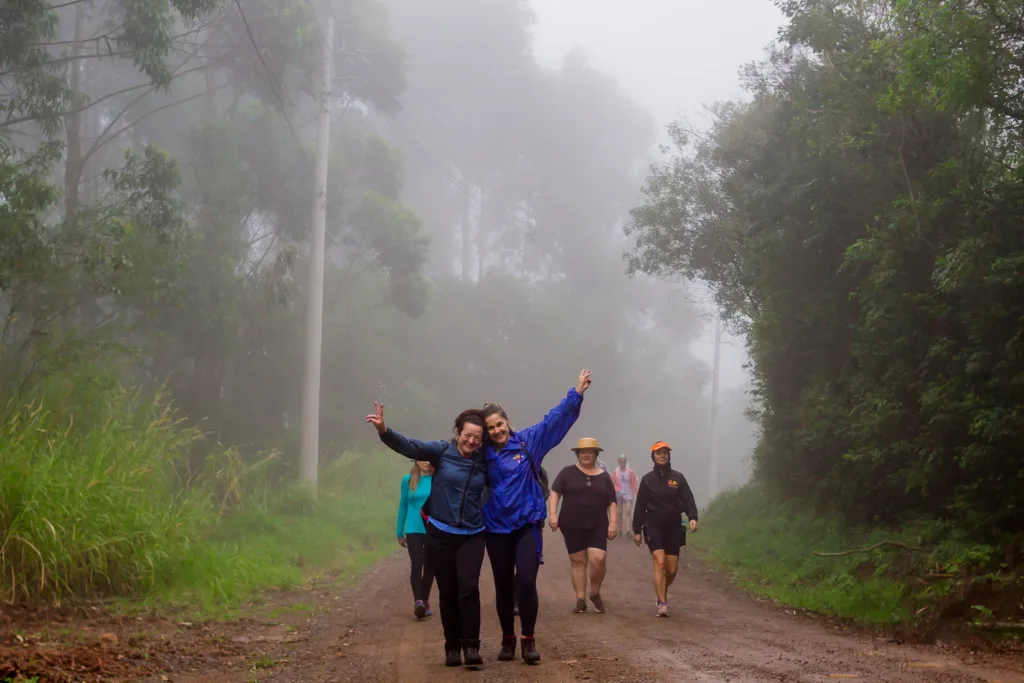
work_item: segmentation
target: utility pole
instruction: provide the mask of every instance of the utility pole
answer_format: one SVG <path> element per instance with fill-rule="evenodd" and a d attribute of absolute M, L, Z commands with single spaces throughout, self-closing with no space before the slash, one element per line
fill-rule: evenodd
<path fill-rule="evenodd" d="M 722 340 L 720 318 L 716 314 L 715 323 L 714 352 L 710 417 L 711 446 L 710 463 L 709 500 L 718 494 L 719 445 L 718 404 L 720 369 L 720 356 Z"/>
<path fill-rule="evenodd" d="M 300 476 L 303 483 L 316 487 L 318 471 L 321 362 L 325 244 L 325 232 L 327 201 L 328 153 L 330 129 L 330 110 L 333 75 L 333 49 L 334 23 L 332 17 L 327 19 L 326 34 L 324 38 L 321 72 L 321 96 L 315 168 L 314 196 L 312 206 L 310 279 L 309 280 L 304 381 L 300 451 Z"/>

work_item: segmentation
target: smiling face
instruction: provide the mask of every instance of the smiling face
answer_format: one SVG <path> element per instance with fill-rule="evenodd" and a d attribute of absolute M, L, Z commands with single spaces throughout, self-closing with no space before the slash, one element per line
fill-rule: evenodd
<path fill-rule="evenodd" d="M 594 449 L 585 448 L 587 449 L 579 449 L 576 453 L 579 464 L 585 468 L 594 468 L 598 455 L 598 451 Z"/>
<path fill-rule="evenodd" d="M 463 425 L 457 437 L 457 447 L 459 451 L 463 456 L 467 456 L 471 455 L 479 449 L 483 442 L 483 428 L 479 425 L 468 422 Z"/>
<path fill-rule="evenodd" d="M 654 462 L 658 465 L 663 466 L 669 463 L 670 455 L 670 450 L 666 448 L 661 448 L 653 452 Z"/>
<path fill-rule="evenodd" d="M 504 447 L 509 440 L 511 428 L 506 417 L 500 412 L 486 416 L 487 431 L 489 438 L 498 448 Z"/>

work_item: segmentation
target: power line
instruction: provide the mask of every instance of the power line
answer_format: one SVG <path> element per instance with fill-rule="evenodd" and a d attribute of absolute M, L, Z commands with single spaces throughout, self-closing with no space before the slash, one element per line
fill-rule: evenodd
<path fill-rule="evenodd" d="M 276 100 L 280 111 L 301 152 L 305 154 L 305 148 L 299 136 L 288 115 L 284 97 L 280 93 L 274 83 L 270 69 L 254 36 L 241 4 L 240 0 L 234 0 L 249 39 L 263 67 L 270 89 Z M 314 177 L 314 182 L 321 192 L 327 192 Z"/>
<path fill-rule="evenodd" d="M 430 141 L 464 176 L 468 178 L 477 186 L 483 188 L 482 184 L 474 180 L 471 175 L 459 164 L 457 160 L 442 147 L 426 130 L 424 126 L 420 125 L 418 127 L 420 133 Z M 503 211 L 511 217 L 513 221 L 518 221 L 518 217 L 513 214 L 507 207 L 499 206 Z M 415 119 L 412 115 L 404 111 L 406 117 L 410 119 Z"/>
<path fill-rule="evenodd" d="M 384 116 L 390 123 L 404 132 L 413 143 L 418 152 L 423 156 L 425 160 L 447 177 L 454 185 L 471 199 L 479 204 L 482 211 L 487 213 L 497 220 L 518 230 L 528 238 L 533 239 L 532 230 L 520 222 L 508 209 L 504 209 L 509 217 L 507 218 L 491 211 L 486 203 L 469 188 L 452 172 L 436 162 L 411 130 L 393 117 L 386 114 Z M 470 176 L 463 171 L 466 177 L 480 188 L 480 185 Z"/>

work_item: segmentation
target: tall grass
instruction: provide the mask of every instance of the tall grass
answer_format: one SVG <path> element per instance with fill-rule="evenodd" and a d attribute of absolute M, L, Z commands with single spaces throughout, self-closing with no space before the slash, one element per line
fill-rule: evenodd
<path fill-rule="evenodd" d="M 837 551 L 869 545 L 874 542 L 869 534 L 849 529 L 831 516 L 814 514 L 793 504 L 777 502 L 769 493 L 756 486 L 748 486 L 740 490 L 723 493 L 715 499 L 701 517 L 701 531 L 687 540 L 713 564 L 728 569 L 739 586 L 757 595 L 778 600 L 784 604 L 825 614 L 855 618 L 868 623 L 881 625 L 898 623 L 909 617 L 906 585 L 900 580 L 875 571 L 869 564 L 874 557 L 860 554 L 843 557 L 816 557 L 814 551 Z"/>
<path fill-rule="evenodd" d="M 820 514 L 793 502 L 782 502 L 761 486 L 750 485 L 716 497 L 701 517 L 701 532 L 691 537 L 693 548 L 713 564 L 729 570 L 736 584 L 754 594 L 814 612 L 850 618 L 876 626 L 900 626 L 926 633 L 946 617 L 978 609 L 973 600 L 988 601 L 1000 609 L 1015 605 L 1024 583 L 1022 567 L 1008 559 L 1019 541 L 1011 538 L 1004 546 L 988 544 L 977 529 L 922 518 L 899 529 L 854 528 L 832 515 Z M 816 556 L 816 551 L 843 553 L 837 556 Z"/>
<path fill-rule="evenodd" d="M 274 453 L 247 465 L 233 449 L 211 454 L 204 471 L 184 478 L 186 456 L 200 435 L 179 425 L 158 397 L 144 398 L 102 378 L 80 376 L 49 381 L 27 405 L 9 405 L 0 428 L 0 600 L 25 601 L 112 596 L 216 604 L 240 600 L 261 588 L 297 585 L 311 569 L 326 568 L 356 572 L 392 549 L 395 491 L 406 464 L 395 457 L 344 455 L 324 468 L 319 497 L 282 479 L 281 458 Z"/>

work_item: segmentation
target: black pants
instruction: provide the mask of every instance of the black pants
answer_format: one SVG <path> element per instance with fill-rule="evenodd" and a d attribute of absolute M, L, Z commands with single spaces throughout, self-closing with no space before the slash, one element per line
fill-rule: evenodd
<path fill-rule="evenodd" d="M 486 542 L 487 552 L 490 562 L 495 585 L 497 611 L 504 638 L 515 636 L 515 606 L 518 599 L 522 636 L 533 638 L 539 609 L 538 596 L 536 583 L 539 569 L 543 538 L 539 524 L 526 526 L 509 534 L 488 533 Z"/>
<path fill-rule="evenodd" d="M 427 530 L 426 561 L 433 571 L 437 582 L 440 614 L 445 638 L 445 651 L 456 651 L 468 647 L 478 647 L 481 621 L 480 610 L 479 578 L 485 550 L 485 531 L 471 536 L 446 533 L 429 524 Z"/>
<path fill-rule="evenodd" d="M 434 575 L 430 565 L 425 562 L 425 554 L 426 534 L 412 533 L 405 536 L 411 567 L 410 581 L 415 601 L 428 601 L 434 581 Z"/>

